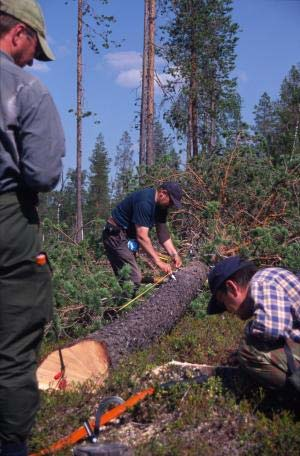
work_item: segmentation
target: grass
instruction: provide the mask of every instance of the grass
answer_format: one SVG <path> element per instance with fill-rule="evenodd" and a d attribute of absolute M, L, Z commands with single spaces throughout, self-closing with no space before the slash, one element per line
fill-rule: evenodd
<path fill-rule="evenodd" d="M 252 455 L 272 455 L 277 454 L 294 455 L 299 453 L 300 437 L 300 422 L 297 412 L 289 410 L 287 404 L 278 402 L 277 398 L 252 385 L 243 377 L 239 377 L 234 389 L 226 389 L 218 377 L 212 377 L 204 385 L 186 384 L 179 384 L 167 390 L 158 389 L 155 395 L 146 399 L 131 411 L 125 414 L 122 424 L 108 427 L 102 435 L 102 440 L 119 441 L 135 446 L 134 455 L 221 455 L 225 454 Z M 146 372 L 173 359 L 192 363 L 225 364 L 231 352 L 235 350 L 242 333 L 243 323 L 236 319 L 228 316 L 204 317 L 202 310 L 204 301 L 202 297 L 192 304 L 190 313 L 183 318 L 171 334 L 165 336 L 148 350 L 136 353 L 122 363 L 116 371 L 112 372 L 104 388 L 97 391 L 92 383 L 88 383 L 73 392 L 53 392 L 42 393 L 42 404 L 30 441 L 30 449 L 37 451 L 69 433 L 81 425 L 85 419 L 94 414 L 97 404 L 106 396 L 117 395 L 126 399 L 132 394 L 148 386 L 151 382 Z M 59 455 L 70 455 L 70 448 L 62 451 Z"/>

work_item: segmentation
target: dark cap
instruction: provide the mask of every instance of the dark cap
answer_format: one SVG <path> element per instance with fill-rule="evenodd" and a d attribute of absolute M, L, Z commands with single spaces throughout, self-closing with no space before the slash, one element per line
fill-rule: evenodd
<path fill-rule="evenodd" d="M 182 190 L 178 183 L 176 182 L 165 182 L 159 187 L 167 191 L 173 204 L 176 208 L 180 208 L 181 206 Z"/>
<path fill-rule="evenodd" d="M 255 266 L 252 262 L 244 259 L 239 256 L 233 256 L 225 259 L 216 264 L 216 265 L 210 272 L 208 276 L 208 281 L 212 296 L 208 304 L 207 313 L 211 315 L 221 313 L 226 310 L 224 304 L 219 302 L 216 298 L 216 294 L 222 284 L 234 274 L 240 270 L 250 266 Z"/>
<path fill-rule="evenodd" d="M 0 11 L 14 17 L 21 22 L 27 25 L 34 30 L 37 34 L 38 39 L 40 46 L 40 50 L 35 57 L 38 60 L 47 61 L 55 59 L 54 55 L 47 42 L 46 37 L 46 30 L 44 18 L 41 8 L 37 0 L 0 0 Z"/>

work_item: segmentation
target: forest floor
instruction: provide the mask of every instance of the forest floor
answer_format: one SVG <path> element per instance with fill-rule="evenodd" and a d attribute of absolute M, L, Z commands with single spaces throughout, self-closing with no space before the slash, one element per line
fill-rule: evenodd
<path fill-rule="evenodd" d="M 181 455 L 292 455 L 299 454 L 300 442 L 300 402 L 278 394 L 268 392 L 252 384 L 238 371 L 232 369 L 233 374 L 229 379 L 216 376 L 201 384 L 190 382 L 177 383 L 167 389 L 158 387 L 160 383 L 170 379 L 190 378 L 195 375 L 195 370 L 189 368 L 173 367 L 162 369 L 160 374 L 155 374 L 155 367 L 164 365 L 172 360 L 189 363 L 216 365 L 229 365 L 242 333 L 243 323 L 228 315 L 207 317 L 204 310 L 208 299 L 208 292 L 204 291 L 199 299 L 193 302 L 188 313 L 173 330 L 170 334 L 163 337 L 149 349 L 135 354 L 124 360 L 117 370 L 112 372 L 105 385 L 100 389 L 89 383 L 72 392 L 53 391 L 43 392 L 40 412 L 29 443 L 32 452 L 48 446 L 55 441 L 82 425 L 83 421 L 94 415 L 97 405 L 105 397 L 116 395 L 126 400 L 134 393 L 154 385 L 156 392 L 129 411 L 116 423 L 108 425 L 101 430 L 100 442 L 120 442 L 127 445 L 133 450 L 134 455 Z M 59 455 L 70 455 L 70 447 L 57 453 Z"/>

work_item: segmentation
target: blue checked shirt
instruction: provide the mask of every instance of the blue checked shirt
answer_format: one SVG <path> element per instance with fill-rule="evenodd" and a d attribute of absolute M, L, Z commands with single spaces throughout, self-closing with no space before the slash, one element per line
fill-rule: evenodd
<path fill-rule="evenodd" d="M 280 337 L 289 338 L 300 343 L 300 281 L 298 277 L 289 271 L 279 268 L 267 268 L 257 272 L 252 278 L 250 282 L 250 295 L 254 302 L 254 319 L 249 327 L 249 331 L 252 335 L 260 337 L 264 339 L 277 339 Z"/>

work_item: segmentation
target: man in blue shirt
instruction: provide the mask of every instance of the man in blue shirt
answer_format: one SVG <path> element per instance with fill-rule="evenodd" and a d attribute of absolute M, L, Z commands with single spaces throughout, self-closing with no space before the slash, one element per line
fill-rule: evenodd
<path fill-rule="evenodd" d="M 58 182 L 62 168 L 62 157 L 64 153 L 64 136 L 59 116 L 53 101 L 47 89 L 34 77 L 22 69 L 26 65 L 31 66 L 34 58 L 46 61 L 55 59 L 46 41 L 44 18 L 41 10 L 36 0 L 0 0 L 0 452 L 1 456 L 27 456 L 26 440 L 32 427 L 39 403 L 39 397 L 36 376 L 37 356 L 45 325 L 52 316 L 52 294 L 51 271 L 45 254 L 42 250 L 37 209 L 38 193 L 52 190 Z"/>
<path fill-rule="evenodd" d="M 238 361 L 245 370 L 260 383 L 271 388 L 293 387 L 300 392 L 300 280 L 296 275 L 285 269 L 273 267 L 257 270 L 254 264 L 237 256 L 232 256 L 218 263 L 211 271 L 208 278 L 212 296 L 208 306 L 208 314 L 218 314 L 226 310 L 244 320 L 252 317 L 251 321 L 246 325 L 244 338 L 237 352 Z"/>
<path fill-rule="evenodd" d="M 166 224 L 168 208 L 172 207 L 179 208 L 181 204 L 182 191 L 179 185 L 175 182 L 166 182 L 158 188 L 148 188 L 134 192 L 126 197 L 112 212 L 112 216 L 109 218 L 103 233 L 103 241 L 107 256 L 116 275 L 118 276 L 120 270 L 125 264 L 129 264 L 131 268 L 131 279 L 136 289 L 140 284 L 142 277 L 141 273 L 136 261 L 134 252 L 130 248 L 132 243 L 128 242 L 132 238 L 147 253 L 154 263 L 166 274 L 171 273 L 172 269 L 170 265 L 160 259 L 159 254 L 154 248 L 149 235 L 149 231 L 154 225 L 156 228 L 158 239 L 160 243 L 171 258 L 175 267 L 178 268 L 182 265 L 181 259 L 171 239 Z"/>

